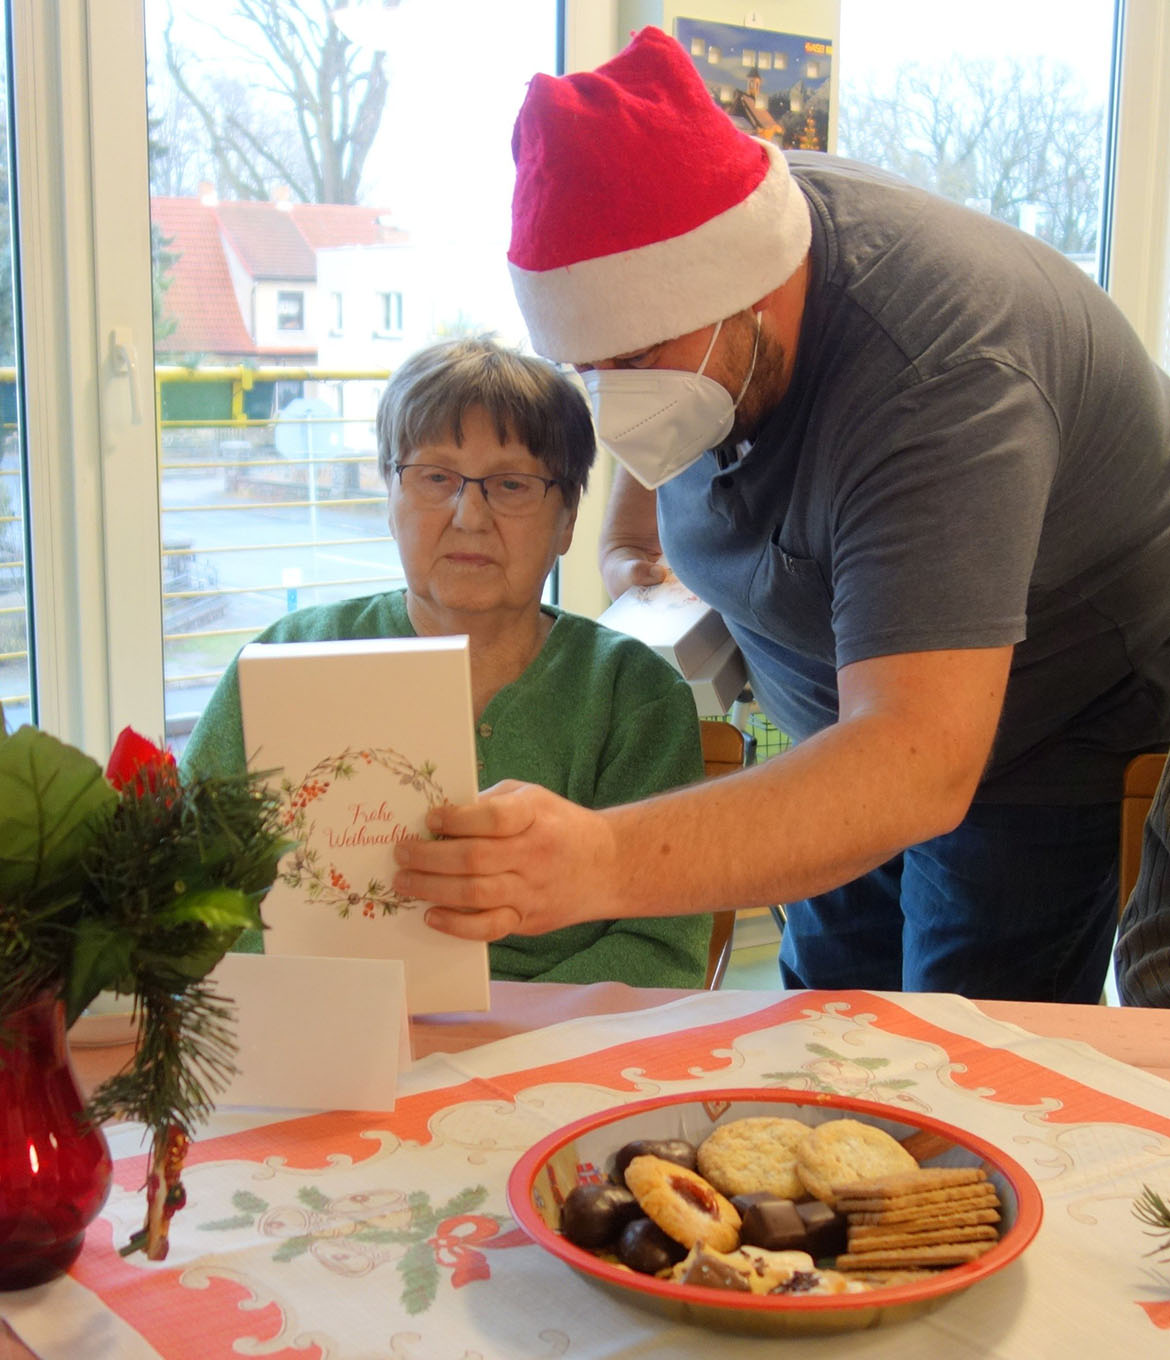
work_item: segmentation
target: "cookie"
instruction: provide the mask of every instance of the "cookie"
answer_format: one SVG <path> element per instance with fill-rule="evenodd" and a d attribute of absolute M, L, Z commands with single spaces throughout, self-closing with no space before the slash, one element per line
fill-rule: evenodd
<path fill-rule="evenodd" d="M 798 1275 L 815 1273 L 815 1264 L 809 1254 L 799 1251 L 774 1252 L 745 1246 L 730 1252 L 718 1252 L 701 1243 L 692 1249 L 684 1261 L 673 1268 L 670 1278 L 680 1283 L 706 1285 L 712 1287 L 765 1295 Z"/>
<path fill-rule="evenodd" d="M 859 1268 L 839 1272 L 848 1279 L 866 1285 L 870 1288 L 884 1288 L 898 1286 L 936 1277 L 938 1271 L 922 1268 L 892 1269 L 863 1269 Z"/>
<path fill-rule="evenodd" d="M 919 1169 L 915 1160 L 892 1136 L 876 1126 L 846 1118 L 828 1120 L 814 1128 L 797 1151 L 796 1166 L 800 1181 L 812 1196 L 836 1207 L 833 1187 Z"/>
<path fill-rule="evenodd" d="M 732 1251 L 739 1243 L 740 1216 L 731 1203 L 702 1177 L 685 1167 L 653 1156 L 639 1156 L 631 1160 L 625 1171 L 626 1184 L 647 1216 L 672 1239 L 689 1249 L 700 1241 L 719 1253 Z"/>
<path fill-rule="evenodd" d="M 895 1210 L 877 1214 L 854 1213 L 850 1215 L 848 1231 L 850 1238 L 881 1235 L 891 1230 L 933 1230 L 945 1227 L 965 1227 L 994 1225 L 1001 1220 L 998 1206 L 981 1209 L 933 1212 L 925 1215 L 915 1210 Z"/>
<path fill-rule="evenodd" d="M 938 1245 L 972 1241 L 995 1241 L 999 1237 L 994 1225 L 956 1226 L 912 1230 L 908 1225 L 903 1231 L 897 1230 L 897 1225 L 890 1225 L 890 1230 L 872 1236 L 849 1233 L 847 1250 L 851 1253 L 860 1253 L 898 1247 Z"/>
<path fill-rule="evenodd" d="M 698 1146 L 697 1169 L 717 1190 L 728 1196 L 765 1192 L 782 1199 L 802 1198 L 806 1190 L 796 1171 L 796 1152 L 810 1134 L 810 1126 L 794 1119 L 764 1116 L 739 1119 L 720 1125 Z"/>
<path fill-rule="evenodd" d="M 913 1208 L 929 1211 L 933 1207 L 960 1208 L 978 1208 L 998 1204 L 998 1195 L 993 1185 L 973 1185 L 940 1190 L 933 1190 L 897 1196 L 852 1197 L 842 1195 L 834 1188 L 834 1206 L 843 1212 L 881 1212 L 889 1210 Z"/>
<path fill-rule="evenodd" d="M 986 1171 L 978 1167 L 919 1167 L 915 1170 L 893 1175 L 845 1184 L 834 1185 L 834 1194 L 838 1199 L 857 1198 L 883 1198 L 988 1183 Z"/>
<path fill-rule="evenodd" d="M 975 1242 L 941 1245 L 899 1247 L 885 1250 L 860 1253 L 845 1253 L 837 1258 L 836 1267 L 840 1270 L 879 1268 L 899 1268 L 913 1266 L 947 1267 L 966 1263 L 977 1259 L 996 1245 L 994 1241 Z"/>

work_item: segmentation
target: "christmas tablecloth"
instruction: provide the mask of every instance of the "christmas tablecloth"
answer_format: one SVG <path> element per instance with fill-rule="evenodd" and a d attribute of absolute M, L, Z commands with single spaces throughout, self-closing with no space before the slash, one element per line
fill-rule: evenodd
<path fill-rule="evenodd" d="M 814 991 L 777 998 L 754 992 L 714 992 L 632 1014 L 576 1020 L 455 1055 L 433 1055 L 405 1075 L 393 1113 L 336 1112 L 273 1120 L 272 1113 L 221 1112 L 191 1150 L 184 1175 L 189 1203 L 172 1221 L 170 1257 L 160 1264 L 116 1253 L 142 1220 L 144 1163 L 135 1129 L 113 1130 L 116 1185 L 70 1276 L 33 1290 L 0 1296 L 0 1315 L 43 1360 L 223 1360 L 244 1355 L 307 1360 L 526 1360 L 758 1355 L 781 1344 L 805 1354 L 916 1360 L 1170 1354 L 1170 1268 L 1148 1254 L 1155 1245 L 1131 1210 L 1144 1184 L 1170 1196 L 1170 1084 L 1104 1057 L 1082 1044 L 1038 1038 L 996 1021 L 957 997 Z M 1025 1166 L 1043 1191 L 1046 1218 L 1035 1242 L 1015 1264 L 915 1319 L 873 1331 L 774 1341 L 705 1332 L 622 1303 L 528 1242 L 508 1216 L 504 1185 L 517 1157 L 541 1136 L 584 1114 L 653 1095 L 759 1085 L 841 1093 L 935 1116 L 987 1139 Z"/>

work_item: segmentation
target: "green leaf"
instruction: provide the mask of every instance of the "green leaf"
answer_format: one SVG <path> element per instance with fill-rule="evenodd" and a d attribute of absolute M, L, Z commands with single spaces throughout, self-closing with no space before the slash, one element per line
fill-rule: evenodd
<path fill-rule="evenodd" d="M 403 1282 L 402 1301 L 407 1313 L 412 1316 L 427 1310 L 435 1300 L 439 1279 L 439 1273 L 432 1250 L 426 1242 L 418 1242 L 411 1247 L 396 1265 Z"/>
<path fill-rule="evenodd" d="M 253 900 L 246 894 L 235 889 L 222 888 L 188 893 L 181 896 L 155 915 L 153 919 L 159 927 L 196 923 L 216 931 L 259 927 L 261 923 L 259 911 Z"/>
<path fill-rule="evenodd" d="M 824 1045 L 817 1043 L 808 1043 L 806 1046 L 807 1051 L 821 1057 L 833 1060 L 840 1061 L 844 1060 L 842 1055 Z"/>
<path fill-rule="evenodd" d="M 135 955 L 136 972 L 138 976 L 151 975 L 160 980 L 167 978 L 176 991 L 185 982 L 197 982 L 206 977 L 219 962 L 230 947 L 239 932 L 219 934 L 200 946 L 189 948 L 182 954 L 141 949 Z"/>
<path fill-rule="evenodd" d="M 327 1196 L 318 1188 L 314 1186 L 302 1186 L 297 1194 L 298 1200 L 309 1208 L 320 1211 L 327 1210 L 330 1202 Z"/>
<path fill-rule="evenodd" d="M 251 1227 L 255 1220 L 253 1216 L 248 1214 L 241 1214 L 234 1217 L 210 1221 L 196 1225 L 200 1231 L 226 1231 Z"/>
<path fill-rule="evenodd" d="M 485 1186 L 465 1187 L 443 1205 L 434 1210 L 434 1218 L 439 1221 L 469 1213 L 481 1207 L 486 1200 L 488 1192 Z"/>
<path fill-rule="evenodd" d="M 130 994 L 135 990 L 130 972 L 132 940 L 117 924 L 90 919 L 81 921 L 77 926 L 65 991 L 67 1025 L 72 1023 L 102 990 L 120 990 Z M 118 988 L 119 981 L 126 985 Z"/>
<path fill-rule="evenodd" d="M 0 742 L 0 897 L 17 902 L 45 885 L 66 889 L 79 878 L 79 859 L 118 802 L 118 794 L 106 781 L 100 765 L 84 753 L 31 726 L 23 726 Z"/>
<path fill-rule="evenodd" d="M 296 1259 L 310 1249 L 313 1239 L 309 1234 L 286 1239 L 273 1253 L 271 1259 L 275 1262 L 288 1262 Z"/>
<path fill-rule="evenodd" d="M 232 1205 L 242 1212 L 251 1214 L 252 1216 L 257 1217 L 268 1209 L 269 1205 L 267 1201 L 247 1191 L 238 1191 L 232 1195 Z"/>

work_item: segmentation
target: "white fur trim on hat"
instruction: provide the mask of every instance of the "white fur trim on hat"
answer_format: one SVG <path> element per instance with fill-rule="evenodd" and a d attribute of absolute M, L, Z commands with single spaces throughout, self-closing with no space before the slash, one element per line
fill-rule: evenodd
<path fill-rule="evenodd" d="M 589 363 L 633 352 L 691 332 L 749 307 L 789 279 L 808 252 L 811 235 L 809 204 L 791 175 L 781 151 L 762 141 L 772 163 L 755 190 L 735 206 L 680 235 L 629 250 L 546 270 L 527 270 L 509 262 L 515 293 L 536 353 L 560 362 Z"/>

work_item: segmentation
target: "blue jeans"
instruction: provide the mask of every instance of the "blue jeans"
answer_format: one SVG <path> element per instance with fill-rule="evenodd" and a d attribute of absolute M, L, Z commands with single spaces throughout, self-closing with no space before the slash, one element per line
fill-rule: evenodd
<path fill-rule="evenodd" d="M 1100 999 L 1117 922 L 1119 805 L 1069 806 L 975 805 L 957 830 L 911 848 L 863 877 L 816 898 L 788 905 L 780 955 L 783 986 L 948 992 L 979 998 L 1095 1003 Z"/>

